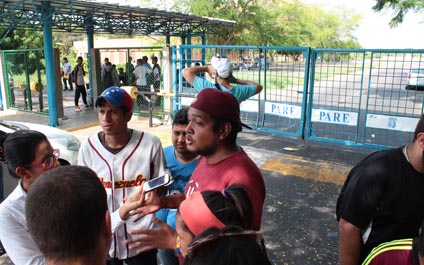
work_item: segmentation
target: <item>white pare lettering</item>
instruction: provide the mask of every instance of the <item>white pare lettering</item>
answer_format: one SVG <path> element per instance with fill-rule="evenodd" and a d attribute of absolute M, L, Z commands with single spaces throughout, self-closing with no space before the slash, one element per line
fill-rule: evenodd
<path fill-rule="evenodd" d="M 336 124 L 348 125 L 352 126 L 356 126 L 357 122 L 357 117 L 358 117 L 357 113 L 351 112 L 337 111 L 329 110 L 317 109 L 313 109 L 312 112 L 312 121 L 315 122 L 329 123 Z"/>

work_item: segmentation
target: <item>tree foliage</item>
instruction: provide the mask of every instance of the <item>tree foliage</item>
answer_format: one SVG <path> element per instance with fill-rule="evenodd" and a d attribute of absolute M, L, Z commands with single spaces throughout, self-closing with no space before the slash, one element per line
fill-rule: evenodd
<path fill-rule="evenodd" d="M 418 13 L 424 10 L 424 0 L 376 0 L 377 3 L 373 6 L 373 10 L 380 12 L 384 10 L 388 10 L 389 9 L 394 11 L 394 16 L 389 23 L 392 27 L 396 26 L 400 23 L 402 23 L 406 14 L 410 11 Z"/>
<path fill-rule="evenodd" d="M 4 50 L 25 49 L 32 49 L 43 48 L 43 33 L 39 31 L 35 31 L 21 30 L 18 29 L 9 31 L 0 29 L 0 37 L 2 40 L 0 43 L 0 49 Z"/>
<path fill-rule="evenodd" d="M 229 28 L 227 32 L 216 35 L 208 36 L 209 44 L 232 45 L 259 45 L 282 46 L 306 46 L 322 48 L 358 48 L 359 45 L 354 33 L 362 17 L 351 10 L 342 10 L 336 13 L 332 11 L 324 11 L 317 6 L 304 4 L 297 0 L 276 1 L 268 0 L 181 0 L 175 8 L 182 12 L 187 12 L 192 14 L 232 20 L 236 22 L 235 27 Z"/>
<path fill-rule="evenodd" d="M 43 48 L 43 33 L 38 31 L 19 30 L 0 30 L 0 36 L 1 40 L 0 47 L 1 50 L 18 50 L 39 49 Z M 23 73 L 28 68 L 28 74 L 32 74 L 41 67 L 41 68 L 45 68 L 44 64 L 44 60 L 43 56 L 40 56 L 40 51 L 30 51 L 27 55 L 25 64 L 25 58 L 22 53 L 15 54 L 11 54 L 7 60 L 8 66 L 14 74 L 19 74 Z"/>

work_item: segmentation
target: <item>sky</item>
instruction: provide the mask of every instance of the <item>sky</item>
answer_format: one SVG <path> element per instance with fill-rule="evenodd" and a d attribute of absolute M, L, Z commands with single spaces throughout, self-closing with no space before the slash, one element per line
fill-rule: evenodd
<path fill-rule="evenodd" d="M 340 6 L 354 10 L 356 13 L 364 15 L 356 34 L 357 38 L 363 48 L 392 49 L 405 49 L 409 48 L 416 49 L 424 49 L 424 12 L 417 14 L 410 12 L 405 16 L 404 22 L 394 28 L 390 28 L 389 24 L 390 20 L 393 15 L 391 11 L 373 12 L 372 7 L 377 0 L 300 0 L 308 4 L 318 4 L 322 9 L 332 8 L 336 9 Z M 108 0 L 108 1 L 133 3 L 136 4 L 140 3 L 140 0 Z M 148 0 L 151 1 L 165 1 L 163 0 Z"/>
<path fill-rule="evenodd" d="M 392 11 L 385 11 L 376 13 L 372 10 L 372 6 L 375 4 L 375 0 L 302 0 L 302 2 L 310 4 L 318 4 L 322 7 L 327 8 L 336 8 L 341 5 L 358 13 L 364 15 L 356 34 L 359 42 L 363 48 L 399 49 L 413 48 L 414 49 L 424 49 L 424 12 L 420 14 L 416 14 L 412 12 L 407 13 L 403 23 L 394 28 L 390 28 L 389 23 L 392 16 Z"/>

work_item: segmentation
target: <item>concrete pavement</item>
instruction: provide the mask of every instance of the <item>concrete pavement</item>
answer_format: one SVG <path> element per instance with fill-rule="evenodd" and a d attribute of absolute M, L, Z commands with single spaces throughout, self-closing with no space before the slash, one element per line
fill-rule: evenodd
<path fill-rule="evenodd" d="M 267 190 L 267 197 L 265 203 L 262 224 L 269 256 L 274 264 L 337 264 L 337 223 L 335 219 L 335 203 L 342 184 L 352 166 L 374 150 L 311 142 L 288 138 L 253 130 L 245 130 L 239 134 L 238 142 L 247 152 L 262 170 Z M 75 135 L 82 141 L 101 130 L 98 124 L 96 111 L 92 109 L 76 113 L 72 107 L 66 107 L 65 112 L 67 119 L 60 120 L 60 128 L 66 130 Z M 163 146 L 171 145 L 171 125 L 161 124 L 161 120 L 154 120 L 154 126 L 149 129 L 147 117 L 134 117 L 128 127 L 148 131 L 156 135 L 161 139 Z M 2 119 L 48 124 L 48 116 L 22 112 L 15 113 L 0 113 Z M 8 264 L 5 257 L 1 257 L 0 264 Z"/>

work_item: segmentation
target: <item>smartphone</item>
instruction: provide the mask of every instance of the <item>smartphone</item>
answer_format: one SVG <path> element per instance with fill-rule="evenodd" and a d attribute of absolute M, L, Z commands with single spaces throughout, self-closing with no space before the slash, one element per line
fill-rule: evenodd
<path fill-rule="evenodd" d="M 146 181 L 143 185 L 143 189 L 145 192 L 153 190 L 160 187 L 165 186 L 170 183 L 170 178 L 169 174 L 165 174 L 165 175 L 155 178 L 151 179 L 152 180 Z"/>

